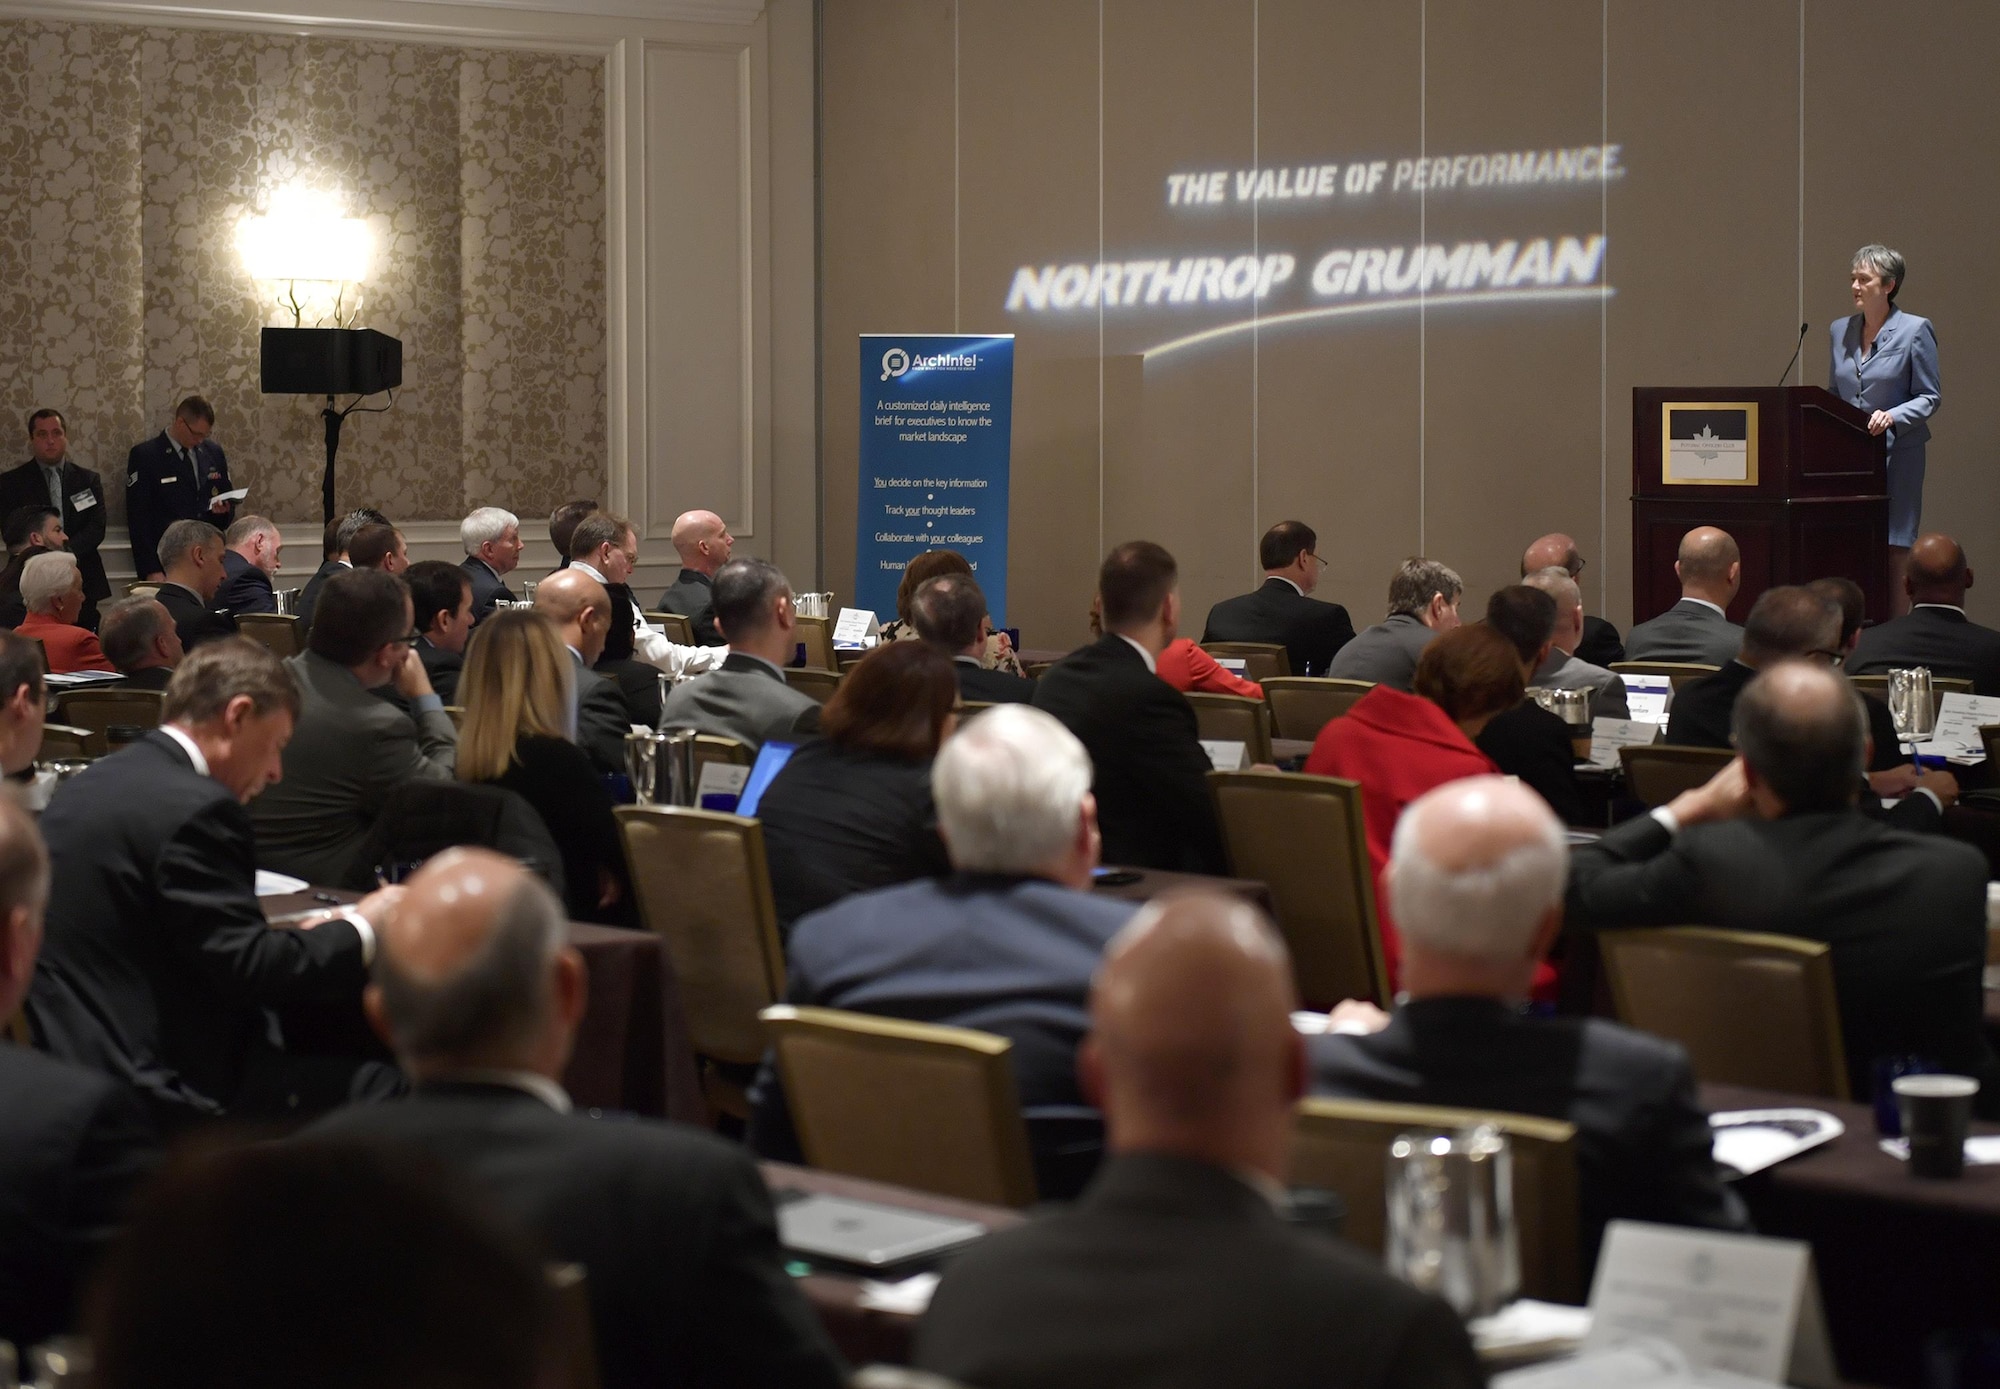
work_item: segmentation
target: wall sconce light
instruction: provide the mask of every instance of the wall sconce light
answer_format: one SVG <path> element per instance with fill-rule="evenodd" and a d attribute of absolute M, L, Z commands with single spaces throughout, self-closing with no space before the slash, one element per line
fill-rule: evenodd
<path fill-rule="evenodd" d="M 280 310 L 290 315 L 293 326 L 353 326 L 361 306 L 360 284 L 371 271 L 375 240 L 366 219 L 347 217 L 338 195 L 297 185 L 289 185 L 272 192 L 265 214 L 245 213 L 236 227 L 236 244 L 246 270 L 255 279 L 276 285 L 275 301 Z"/>

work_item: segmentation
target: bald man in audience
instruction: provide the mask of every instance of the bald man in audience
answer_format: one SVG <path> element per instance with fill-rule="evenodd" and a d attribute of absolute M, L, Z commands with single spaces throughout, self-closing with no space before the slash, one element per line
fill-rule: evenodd
<path fill-rule="evenodd" d="M 557 571 L 538 584 L 533 605 L 555 623 L 572 659 L 577 744 L 585 750 L 600 773 L 618 774 L 626 771 L 624 741 L 631 728 L 628 708 L 615 683 L 594 671 L 594 664 L 603 648 L 612 618 L 612 603 L 603 585 L 575 567 Z"/>
<path fill-rule="evenodd" d="M 1309 1039 L 1313 1093 L 1345 1098 L 1532 1114 L 1576 1124 L 1582 1205 L 1581 1252 L 1586 1283 L 1607 1220 L 1625 1219 L 1733 1230 L 1747 1229 L 1745 1211 L 1714 1166 L 1708 1117 L 1697 1101 L 1692 1067 L 1682 1047 L 1599 1018 L 1541 1017 L 1524 1011 L 1534 973 L 1561 931 L 1568 853 L 1564 828 L 1535 793 L 1505 777 L 1477 777 L 1450 783 L 1414 801 L 1399 821 L 1384 884 L 1402 939 L 1401 995 L 1392 1016 L 1365 1005 L 1343 1005 L 1345 1022 L 1380 1028 L 1360 1035 L 1322 1035 Z"/>
<path fill-rule="evenodd" d="M 415 1085 L 404 1100 L 350 1108 L 323 1120 L 309 1135 L 371 1142 L 420 1153 L 467 1179 L 472 1192 L 539 1242 L 545 1259 L 585 1267 L 600 1378 L 607 1389 L 663 1385 L 838 1386 L 844 1375 L 818 1321 L 783 1267 L 770 1197 L 755 1164 L 739 1146 L 688 1126 L 622 1116 L 609 1121 L 576 1111 L 561 1083 L 589 995 L 583 960 L 567 943 L 561 902 L 518 862 L 482 849 L 453 849 L 431 860 L 407 885 L 407 895 L 385 922 L 366 1000 L 368 1014 Z"/>
<path fill-rule="evenodd" d="M 1295 1103 L 1304 1085 L 1304 1056 L 1289 1017 L 1296 996 L 1284 946 L 1255 909 L 1234 896 L 1191 892 L 1150 903 L 1110 944 L 1091 995 L 1091 1034 L 1078 1063 L 1085 1090 L 1106 1113 L 1110 1156 L 1078 1203 L 990 1237 L 949 1264 L 918 1332 L 914 1364 L 982 1389 L 1089 1389 L 1112 1385 L 1316 1385 L 1324 1389 L 1480 1385 L 1486 1379 L 1457 1317 L 1444 1302 L 1390 1278 L 1375 1261 L 1342 1242 L 1291 1228 L 1283 1217 Z"/>
<path fill-rule="evenodd" d="M 697 644 L 711 646 L 725 644 L 713 621 L 713 575 L 731 559 L 734 538 L 721 518 L 711 511 L 696 510 L 683 513 L 672 526 L 671 539 L 683 566 L 675 582 L 662 594 L 660 610 L 687 615 Z"/>
<path fill-rule="evenodd" d="M 1977 848 L 1940 835 L 1912 834 L 1857 812 L 1869 735 L 1860 699 L 1845 679 L 1825 667 L 1791 659 L 1758 673 L 1734 703 L 1731 734 L 1740 757 L 1707 783 L 1573 851 L 1567 915 L 1573 930 L 1605 930 L 1628 926 L 1704 925 L 1793 936 L 1829 944 L 1853 1094 L 1872 1094 L 1876 1059 L 1915 1055 L 1947 1071 L 1981 1078 L 1980 1112 L 2000 1117 L 2000 1068 L 1984 1033 L 1982 976 L 1986 957 L 1986 858 Z"/>
<path fill-rule="evenodd" d="M 137 595 L 114 602 L 101 617 L 100 642 L 104 655 L 125 678 L 128 686 L 137 689 L 164 692 L 185 654 L 176 625 L 164 606 L 151 596 Z"/>
<path fill-rule="evenodd" d="M 1523 584 L 1547 593 L 1557 604 L 1557 623 L 1551 638 L 1551 651 L 1529 681 L 1529 685 L 1555 689 L 1589 689 L 1591 718 L 1629 719 L 1629 702 L 1622 677 L 1607 669 L 1584 661 L 1574 654 L 1582 641 L 1585 620 L 1581 592 L 1575 580 L 1562 568 L 1547 568 L 1527 575 Z"/>
<path fill-rule="evenodd" d="M 1666 611 L 1633 627 L 1625 642 L 1626 660 L 1723 666 L 1734 655 L 1742 637 L 1742 629 L 1727 619 L 1726 610 L 1739 591 L 1741 578 L 1740 552 L 1734 538 L 1714 527 L 1700 527 L 1686 533 L 1680 544 L 1675 569 L 1683 590 L 1681 599 Z"/>
<path fill-rule="evenodd" d="M 1520 567 L 1522 577 L 1546 568 L 1560 568 L 1581 585 L 1581 575 L 1586 563 L 1574 539 L 1564 533 L 1551 533 L 1532 542 L 1524 552 Z M 1615 626 L 1601 617 L 1586 614 L 1581 640 L 1572 653 L 1580 660 L 1601 667 L 1608 667 L 1626 659 L 1625 650 Z"/>
<path fill-rule="evenodd" d="M 1948 535 L 1933 533 L 1920 537 L 1910 551 L 1905 584 L 1912 608 L 1905 615 L 1863 630 L 1847 668 L 1850 674 L 1882 674 L 1894 668 L 1927 667 L 1935 675 L 1971 679 L 1976 696 L 2000 695 L 2000 631 L 1972 622 L 1965 611 L 1966 595 L 1975 579 L 1962 547 Z"/>

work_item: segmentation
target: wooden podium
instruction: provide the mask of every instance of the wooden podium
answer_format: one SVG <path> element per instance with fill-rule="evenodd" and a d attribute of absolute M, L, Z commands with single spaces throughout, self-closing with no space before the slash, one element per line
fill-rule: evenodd
<path fill-rule="evenodd" d="M 1728 612 L 1740 624 L 1765 588 L 1833 576 L 1851 577 L 1863 588 L 1871 620 L 1888 618 L 1886 442 L 1867 433 L 1867 414 L 1817 386 L 1742 388 L 1635 388 L 1633 394 L 1633 622 L 1641 622 L 1671 607 L 1681 596 L 1674 568 L 1681 536 L 1698 525 L 1718 526 L 1736 539 L 1742 555 L 1741 590 Z"/>

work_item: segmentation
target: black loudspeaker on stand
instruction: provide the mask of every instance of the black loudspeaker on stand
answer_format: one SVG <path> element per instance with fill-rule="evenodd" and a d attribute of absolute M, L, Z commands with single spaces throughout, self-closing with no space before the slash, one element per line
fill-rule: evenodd
<path fill-rule="evenodd" d="M 326 464 L 322 482 L 323 521 L 331 523 L 335 514 L 335 466 L 342 425 L 365 396 L 397 388 L 402 382 L 401 341 L 372 329 L 264 327 L 261 336 L 261 392 L 268 394 L 326 395 L 328 406 L 321 412 L 325 425 Z M 344 409 L 336 409 L 335 396 L 350 393 L 358 398 Z"/>

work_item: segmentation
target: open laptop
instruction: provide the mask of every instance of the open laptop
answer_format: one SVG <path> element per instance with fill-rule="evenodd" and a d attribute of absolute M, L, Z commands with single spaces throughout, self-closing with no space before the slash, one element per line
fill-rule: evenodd
<path fill-rule="evenodd" d="M 768 740 L 761 747 L 738 799 L 735 813 L 744 817 L 755 817 L 762 796 L 796 749 L 796 744 Z"/>

